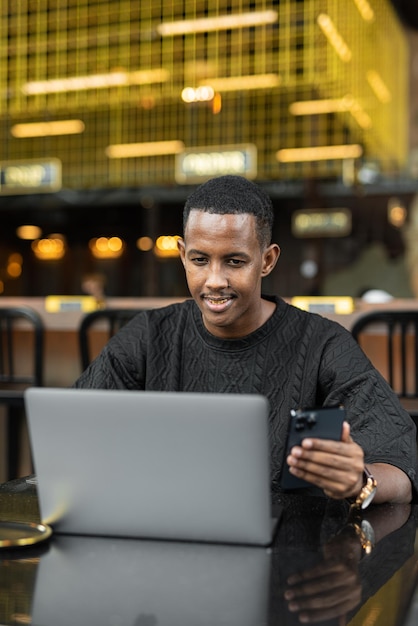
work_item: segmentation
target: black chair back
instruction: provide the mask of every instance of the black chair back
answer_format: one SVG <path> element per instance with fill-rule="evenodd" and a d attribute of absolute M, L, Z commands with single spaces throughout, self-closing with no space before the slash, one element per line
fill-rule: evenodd
<path fill-rule="evenodd" d="M 95 353 L 93 351 L 91 338 L 92 332 L 101 330 L 104 333 L 100 344 L 102 348 L 107 342 L 116 332 L 136 315 L 139 311 L 145 309 L 125 308 L 105 308 L 86 314 L 82 319 L 79 328 L 78 337 L 82 371 L 85 370 L 95 357 Z"/>
<path fill-rule="evenodd" d="M 44 326 L 40 315 L 34 310 L 28 307 L 0 307 L 0 388 L 11 390 L 24 386 L 43 386 L 43 356 Z M 19 338 L 25 348 L 24 359 L 23 352 L 19 354 Z M 28 334 L 22 342 L 19 331 L 27 330 Z M 2 390 L 0 389 L 0 399 Z"/>
<path fill-rule="evenodd" d="M 17 478 L 21 451 L 21 438 L 25 415 L 24 410 L 24 390 L 30 386 L 43 386 L 44 348 L 44 326 L 41 316 L 34 310 L 29 307 L 0 307 L 0 404 L 6 406 L 7 416 L 7 479 Z"/>
<path fill-rule="evenodd" d="M 364 347 L 365 333 L 383 336 L 385 350 L 379 350 L 379 358 L 384 358 L 384 371 L 379 367 L 391 386 L 401 399 L 408 400 L 418 399 L 418 310 L 377 310 L 361 316 L 354 324 L 351 330 L 353 337 Z M 418 408 L 409 411 L 418 415 Z"/>

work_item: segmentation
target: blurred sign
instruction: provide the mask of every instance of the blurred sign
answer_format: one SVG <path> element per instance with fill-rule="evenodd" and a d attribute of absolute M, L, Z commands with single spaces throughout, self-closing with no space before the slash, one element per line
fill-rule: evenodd
<path fill-rule="evenodd" d="M 353 298 L 347 296 L 325 297 L 310 297 L 296 296 L 291 299 L 291 304 L 303 310 L 315 313 L 324 314 L 351 314 L 354 310 L 354 302 Z"/>
<path fill-rule="evenodd" d="M 190 148 L 181 153 L 176 156 L 176 181 L 179 183 L 200 183 L 212 177 L 228 174 L 241 175 L 250 178 L 254 178 L 257 173 L 257 150 L 256 146 L 252 144 L 247 145 L 202 147 Z"/>
<path fill-rule="evenodd" d="M 0 162 L 0 195 L 10 195 L 32 193 L 48 193 L 55 192 L 61 189 L 62 179 L 62 173 L 61 160 L 54 158 L 50 159 L 46 159 L 23 161 L 10 161 Z"/>
<path fill-rule="evenodd" d="M 45 298 L 45 310 L 50 313 L 73 312 L 81 312 L 86 313 L 94 311 L 98 308 L 98 304 L 96 298 L 92 296 L 66 296 L 50 295 Z"/>
<path fill-rule="evenodd" d="M 295 211 L 292 216 L 292 233 L 296 238 L 313 237 L 342 237 L 350 234 L 352 226 L 352 221 L 351 210 L 344 208 L 335 208 L 333 209 L 308 209 Z"/>

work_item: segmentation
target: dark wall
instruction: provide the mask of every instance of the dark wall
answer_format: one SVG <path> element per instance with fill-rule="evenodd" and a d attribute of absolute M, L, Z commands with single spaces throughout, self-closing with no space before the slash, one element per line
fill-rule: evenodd
<path fill-rule="evenodd" d="M 93 201 L 90 195 L 71 204 L 58 197 L 11 198 L 8 203 L 0 202 L 0 271 L 4 272 L 8 256 L 17 251 L 23 256 L 23 272 L 18 279 L 4 278 L 4 296 L 44 296 L 50 294 L 81 294 L 82 277 L 87 273 L 98 272 L 106 275 L 106 293 L 112 297 L 163 296 L 167 297 L 189 295 L 180 259 L 158 259 L 150 252 L 140 252 L 135 245 L 138 237 L 145 235 L 155 238 L 161 234 L 175 235 L 182 233 L 182 208 L 185 196 L 177 198 L 174 192 L 171 196 L 160 197 L 148 195 L 146 201 L 136 193 L 109 192 L 98 195 Z M 389 262 L 401 260 L 405 251 L 402 231 L 390 225 L 387 218 L 388 194 L 366 192 L 322 194 L 308 192 L 302 187 L 287 194 L 269 186 L 268 191 L 273 199 L 275 214 L 274 238 L 283 251 L 275 272 L 265 280 L 264 290 L 286 296 L 299 295 L 320 295 L 329 276 L 348 269 L 355 264 L 367 248 L 376 243 L 382 246 Z M 340 238 L 318 238 L 296 239 L 291 232 L 292 213 L 298 208 L 326 208 L 345 207 L 351 209 L 353 226 L 351 235 Z M 60 261 L 44 262 L 36 260 L 32 252 L 30 242 L 16 239 L 16 227 L 23 223 L 34 223 L 42 227 L 44 236 L 57 231 L 65 234 L 68 246 L 66 257 Z M 118 260 L 95 260 L 88 249 L 89 238 L 100 236 L 118 235 L 128 244 L 125 254 Z M 319 268 L 314 276 L 304 277 L 301 272 L 302 264 L 313 260 Z M 412 193 L 396 194 L 407 207 L 412 197 Z"/>

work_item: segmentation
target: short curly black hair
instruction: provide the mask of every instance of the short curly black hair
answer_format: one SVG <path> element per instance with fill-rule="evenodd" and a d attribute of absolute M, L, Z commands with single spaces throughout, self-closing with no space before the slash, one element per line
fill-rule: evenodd
<path fill-rule="evenodd" d="M 242 176 L 232 175 L 224 175 L 212 179 L 202 184 L 191 193 L 186 201 L 183 212 L 183 232 L 185 232 L 190 211 L 197 210 L 214 214 L 253 214 L 256 219 L 256 232 L 261 247 L 267 247 L 271 242 L 274 216 L 271 198 L 256 184 Z"/>

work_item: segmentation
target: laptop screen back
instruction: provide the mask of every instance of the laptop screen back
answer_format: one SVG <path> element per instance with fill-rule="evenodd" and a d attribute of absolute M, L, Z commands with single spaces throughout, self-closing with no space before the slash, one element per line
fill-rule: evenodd
<path fill-rule="evenodd" d="M 239 543 L 265 545 L 271 541 L 272 523 L 270 512 L 268 422 L 268 404 L 265 398 L 257 395 L 33 388 L 26 391 L 26 407 L 42 520 L 61 533 Z"/>

